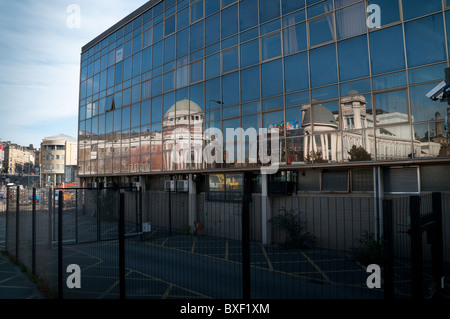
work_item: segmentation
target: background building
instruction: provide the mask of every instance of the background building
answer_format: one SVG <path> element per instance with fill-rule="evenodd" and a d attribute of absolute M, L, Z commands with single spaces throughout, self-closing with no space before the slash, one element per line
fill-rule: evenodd
<path fill-rule="evenodd" d="M 74 173 L 73 171 L 77 164 L 77 139 L 63 134 L 47 137 L 42 140 L 41 147 L 41 177 L 42 185 L 50 185 L 57 186 L 67 182 L 74 182 Z"/>
<path fill-rule="evenodd" d="M 12 143 L 8 141 L 8 142 L 3 143 L 4 155 L 3 168 L 4 166 L 4 172 L 9 175 L 29 174 L 35 174 L 36 170 L 37 157 L 39 153 L 38 150 L 34 149 L 33 145 L 26 146 L 22 146 Z"/>
<path fill-rule="evenodd" d="M 296 191 L 314 194 L 333 193 L 345 195 L 373 194 L 376 206 L 385 195 L 450 190 L 449 105 L 432 101 L 424 95 L 444 79 L 444 68 L 449 65 L 450 3 L 444 0 L 415 1 L 355 0 L 244 0 L 152 1 L 148 2 L 82 47 L 79 110 L 79 145 L 78 172 L 81 179 L 87 182 L 141 183 L 144 188 L 163 190 L 165 179 L 190 180 L 190 192 L 206 192 L 210 199 L 235 199 L 234 191 L 242 190 L 243 172 L 253 172 L 255 193 L 261 193 L 262 203 L 273 194 L 280 195 L 280 189 L 273 189 L 274 181 L 292 182 Z M 195 124 L 207 129 L 279 127 L 281 142 L 281 165 L 277 175 L 260 175 L 260 164 L 252 161 L 247 142 L 239 146 L 233 141 L 223 141 L 228 147 L 245 147 L 246 159 L 243 163 L 229 158 L 223 163 L 209 163 L 173 165 L 169 157 L 177 143 L 188 141 L 191 158 L 195 158 L 197 146 L 206 146 L 214 137 L 196 134 Z M 366 25 L 368 4 L 378 4 L 381 21 L 374 28 Z M 179 128 L 187 128 L 177 135 Z"/>

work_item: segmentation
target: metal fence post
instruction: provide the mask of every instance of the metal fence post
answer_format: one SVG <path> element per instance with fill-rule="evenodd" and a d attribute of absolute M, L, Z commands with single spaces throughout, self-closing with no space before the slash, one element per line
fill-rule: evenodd
<path fill-rule="evenodd" d="M 9 252 L 8 247 L 8 235 L 9 215 L 10 197 L 10 187 L 7 187 L 7 193 L 6 210 L 6 218 L 5 223 L 6 221 L 5 234 L 5 248 L 7 252 Z"/>
<path fill-rule="evenodd" d="M 439 294 L 445 286 L 443 286 L 444 266 L 444 258 L 443 235 L 442 212 L 442 194 L 437 192 L 432 194 L 432 204 L 434 224 L 432 236 L 433 239 L 431 248 L 432 252 L 432 266 L 433 280 L 436 285 L 436 287 Z"/>
<path fill-rule="evenodd" d="M 251 290 L 250 267 L 250 209 L 249 207 L 252 200 L 251 195 L 251 175 L 248 173 L 244 173 L 244 189 L 242 207 L 242 269 L 243 291 L 243 299 L 251 299 Z"/>
<path fill-rule="evenodd" d="M 19 242 L 20 238 L 19 223 L 19 216 L 20 206 L 19 208 L 20 200 L 20 186 L 17 186 L 16 195 L 16 238 L 16 249 L 15 256 L 18 261 L 19 259 Z"/>
<path fill-rule="evenodd" d="M 383 199 L 383 237 L 384 265 L 384 299 L 393 299 L 394 295 L 394 283 L 393 285 L 394 277 L 394 252 L 393 219 L 392 200 Z"/>
<path fill-rule="evenodd" d="M 62 221 L 63 203 L 63 192 L 59 190 L 58 203 L 58 299 L 62 299 L 63 297 L 63 258 L 62 253 L 63 255 L 62 244 L 62 229 L 63 225 Z"/>
<path fill-rule="evenodd" d="M 33 188 L 32 191 L 32 273 L 35 274 L 36 272 L 36 188 Z"/>
<path fill-rule="evenodd" d="M 120 191 L 120 198 L 119 221 L 119 275 L 120 295 L 120 299 L 125 299 L 125 204 L 124 206 L 125 198 L 125 194 Z"/>
<path fill-rule="evenodd" d="M 412 282 L 412 299 L 423 299 L 423 264 L 422 241 L 422 235 L 420 221 L 421 196 L 410 196 L 410 209 L 411 227 L 410 231 L 411 245 L 411 264 L 412 272 L 411 270 Z"/>

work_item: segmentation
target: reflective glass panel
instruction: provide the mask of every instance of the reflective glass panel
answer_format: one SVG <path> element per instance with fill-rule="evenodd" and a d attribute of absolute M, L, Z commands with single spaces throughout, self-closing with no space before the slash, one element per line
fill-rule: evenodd
<path fill-rule="evenodd" d="M 262 64 L 261 68 L 262 68 L 261 80 L 262 82 L 262 98 L 267 97 L 283 93 L 283 75 L 282 60 L 278 59 L 267 63 Z"/>
<path fill-rule="evenodd" d="M 437 121 L 443 120 L 449 114 L 450 106 L 446 103 L 441 103 L 437 101 L 433 101 L 425 95 L 440 83 L 438 82 L 431 83 L 415 86 L 410 86 L 410 93 L 411 113 L 413 122 L 432 121 L 436 120 Z"/>
<path fill-rule="evenodd" d="M 216 42 L 220 40 L 220 14 L 216 14 L 207 18 L 205 21 L 205 45 L 208 45 Z"/>
<path fill-rule="evenodd" d="M 360 34 L 365 32 L 367 28 L 366 23 L 366 19 L 365 6 L 364 2 L 346 8 L 341 10 L 336 11 L 336 23 L 337 35 L 338 39 L 349 37 Z"/>
<path fill-rule="evenodd" d="M 279 1 L 267 0 L 260 0 L 260 22 L 261 24 L 270 20 L 276 18 L 280 16 L 280 3 Z"/>
<path fill-rule="evenodd" d="M 287 28 L 283 30 L 283 35 L 284 55 L 287 55 L 301 51 L 307 49 L 306 23 L 301 23 L 291 27 Z"/>
<path fill-rule="evenodd" d="M 248 42 L 241 45 L 240 49 L 241 59 L 241 68 L 242 68 L 253 65 L 259 63 L 259 40 L 255 40 Z"/>
<path fill-rule="evenodd" d="M 243 31 L 248 29 L 258 24 L 258 0 L 241 0 L 239 4 L 240 24 L 240 31 Z"/>
<path fill-rule="evenodd" d="M 226 106 L 235 104 L 239 103 L 239 72 L 233 72 L 235 73 L 228 74 L 222 77 L 223 93 L 223 105 Z"/>
<path fill-rule="evenodd" d="M 310 51 L 311 82 L 311 86 L 314 87 L 333 83 L 338 81 L 337 80 L 336 49 L 334 44 L 325 46 Z"/>
<path fill-rule="evenodd" d="M 371 32 L 369 36 L 370 40 L 371 59 L 372 71 L 373 74 L 379 74 L 392 71 L 403 69 L 405 68 L 405 63 L 403 43 L 403 34 L 401 25 L 380 30 L 375 32 Z"/>
<path fill-rule="evenodd" d="M 405 90 L 399 90 L 401 91 L 387 92 L 389 93 L 376 94 L 374 100 L 375 104 L 376 116 L 375 115 L 376 124 L 380 125 L 401 122 L 407 122 L 408 120 L 407 99 Z"/>
<path fill-rule="evenodd" d="M 286 57 L 284 60 L 285 66 L 285 89 L 286 93 L 309 88 L 308 58 L 307 53 L 305 52 Z"/>
<path fill-rule="evenodd" d="M 238 5 L 234 5 L 222 11 L 222 26 L 221 33 L 222 39 L 235 34 L 238 32 Z"/>
<path fill-rule="evenodd" d="M 405 20 L 406 20 L 421 16 L 431 13 L 436 12 L 442 9 L 442 4 L 441 0 L 429 0 L 425 1 L 421 0 L 402 0 L 403 6 L 403 15 Z"/>
<path fill-rule="evenodd" d="M 367 42 L 367 38 L 365 35 L 338 42 L 339 67 L 339 71 L 340 81 L 344 81 L 358 78 L 362 77 L 369 76 L 370 72 L 369 67 L 369 62 Z"/>
<path fill-rule="evenodd" d="M 439 14 L 417 20 L 415 20 L 405 24 L 405 32 L 407 55 L 408 66 L 412 67 L 435 62 L 446 60 L 446 52 L 444 32 L 442 15 Z"/>
<path fill-rule="evenodd" d="M 241 79 L 242 83 L 241 88 L 241 102 L 245 102 L 261 98 L 260 97 L 260 80 L 259 82 L 260 77 L 259 66 L 249 68 L 241 71 Z"/>
<path fill-rule="evenodd" d="M 276 57 L 281 55 L 281 34 L 278 32 L 271 35 L 265 37 L 261 39 L 262 59 L 263 61 L 269 59 Z"/>
<path fill-rule="evenodd" d="M 329 41 L 334 40 L 334 27 L 333 16 L 332 14 L 313 20 L 309 22 L 310 36 L 310 46 L 312 46 Z"/>

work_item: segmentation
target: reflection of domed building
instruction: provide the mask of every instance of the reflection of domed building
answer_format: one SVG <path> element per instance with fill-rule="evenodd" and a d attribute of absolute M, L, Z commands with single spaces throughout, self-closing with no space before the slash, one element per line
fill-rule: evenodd
<path fill-rule="evenodd" d="M 197 160 L 202 152 L 203 142 L 203 135 L 205 119 L 204 112 L 198 104 L 185 98 L 185 99 L 176 102 L 166 113 L 163 120 L 162 134 L 164 155 L 164 162 L 165 168 L 170 170 L 175 169 L 185 169 L 190 167 L 186 164 L 193 163 L 192 168 L 200 168 L 202 162 Z M 176 153 L 172 151 L 174 148 L 178 149 Z M 177 154 L 178 158 L 173 158 Z"/>
<path fill-rule="evenodd" d="M 362 147 L 370 154 L 375 154 L 375 133 L 377 138 L 377 155 L 379 159 L 385 159 L 411 156 L 411 133 L 407 126 L 398 126 L 373 130 L 375 120 L 381 125 L 386 121 L 385 117 L 395 116 L 400 119 L 408 115 L 392 113 L 377 114 L 375 119 L 373 115 L 366 112 L 366 101 L 364 96 L 353 90 L 346 96 L 341 98 L 340 103 L 341 114 L 334 113 L 320 104 L 307 104 L 302 106 L 302 127 L 305 133 L 304 152 L 309 161 L 312 156 L 315 160 L 334 161 L 348 160 L 348 152 L 353 146 Z M 414 141 L 414 152 L 420 152 L 421 145 Z M 338 133 L 340 125 L 343 133 Z"/>

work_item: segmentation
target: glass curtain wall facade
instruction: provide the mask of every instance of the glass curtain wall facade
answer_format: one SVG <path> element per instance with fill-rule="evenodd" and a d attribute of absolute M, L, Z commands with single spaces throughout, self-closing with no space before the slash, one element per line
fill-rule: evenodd
<path fill-rule="evenodd" d="M 225 132 L 226 128 L 267 128 L 276 127 L 280 129 L 282 167 L 298 168 L 322 165 L 344 166 L 357 160 L 371 166 L 388 161 L 394 162 L 433 160 L 444 162 L 450 158 L 448 125 L 450 110 L 449 104 L 431 101 L 424 95 L 443 80 L 449 57 L 450 9 L 443 0 L 328 0 L 324 1 L 312 0 L 167 0 L 150 2 L 84 47 L 81 56 L 78 171 L 80 177 L 125 176 L 162 172 L 214 171 L 218 169 L 258 167 L 251 157 L 248 140 L 241 145 L 224 139 L 224 145 L 244 149 L 246 160 L 242 162 L 227 158 L 222 164 L 196 160 L 202 147 L 215 137 L 204 134 L 206 129 L 217 128 Z M 187 159 L 174 163 L 170 154 L 180 141 L 189 145 Z M 379 8 L 379 26 L 369 28 L 367 7 L 374 4 Z M 339 175 L 325 174 L 324 180 L 339 180 Z M 364 172 L 351 177 L 364 180 Z"/>

